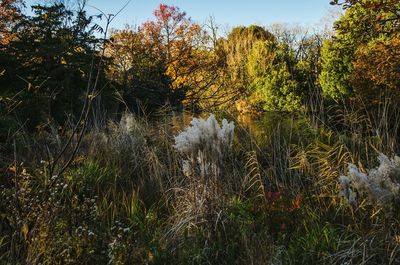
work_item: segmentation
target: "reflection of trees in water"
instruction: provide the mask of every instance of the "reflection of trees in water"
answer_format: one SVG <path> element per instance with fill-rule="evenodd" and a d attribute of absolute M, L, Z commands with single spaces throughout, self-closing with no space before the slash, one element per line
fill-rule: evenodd
<path fill-rule="evenodd" d="M 247 132 L 251 138 L 261 144 L 273 141 L 277 137 L 290 141 L 293 135 L 297 135 L 297 131 L 302 129 L 302 119 L 299 119 L 289 114 L 267 112 L 260 114 L 241 114 L 234 117 L 230 117 L 230 119 L 235 121 L 235 127 L 239 130 L 241 129 Z M 198 118 L 207 116 L 207 113 L 195 114 L 184 112 L 174 112 L 169 118 L 170 125 L 172 134 L 175 134 L 181 131 L 188 126 L 194 117 Z M 217 113 L 218 120 L 222 119 Z"/>
<path fill-rule="evenodd" d="M 251 134 L 255 139 L 259 139 L 261 137 L 271 136 L 271 135 L 279 130 L 280 131 L 283 126 L 285 131 L 290 130 L 293 123 L 292 117 L 290 115 L 268 112 L 259 115 L 253 114 L 242 114 L 237 116 L 237 120 L 244 128 L 248 129 Z"/>

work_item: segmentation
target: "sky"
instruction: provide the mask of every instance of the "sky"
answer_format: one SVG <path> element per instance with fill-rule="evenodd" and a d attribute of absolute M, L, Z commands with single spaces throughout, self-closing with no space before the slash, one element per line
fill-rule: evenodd
<path fill-rule="evenodd" d="M 321 20 L 328 16 L 334 8 L 329 4 L 330 0 L 163 0 L 131 0 L 127 6 L 122 11 L 114 20 L 111 26 L 113 28 L 122 28 L 125 24 L 134 25 L 138 25 L 147 20 L 153 18 L 153 11 L 157 8 L 160 3 L 177 6 L 196 22 L 203 23 L 212 15 L 219 26 L 226 29 L 235 26 L 245 26 L 254 24 L 267 26 L 276 23 L 281 23 L 298 24 L 311 28 L 316 27 L 321 24 Z M 95 14 L 99 12 L 93 7 L 95 7 L 107 14 L 115 14 L 130 0 L 88 0 L 87 12 Z M 28 6 L 35 3 L 46 1 L 44 0 L 25 0 Z"/>

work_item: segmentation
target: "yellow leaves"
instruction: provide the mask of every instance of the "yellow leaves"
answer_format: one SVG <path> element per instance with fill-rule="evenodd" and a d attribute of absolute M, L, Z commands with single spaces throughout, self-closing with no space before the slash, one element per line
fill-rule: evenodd
<path fill-rule="evenodd" d="M 154 256 L 152 252 L 150 251 L 148 251 L 148 256 L 147 254 L 148 258 L 147 260 L 150 262 L 154 261 Z"/>
<path fill-rule="evenodd" d="M 84 51 L 85 50 L 81 47 L 75 47 L 74 50 L 76 53 L 83 53 Z"/>
<path fill-rule="evenodd" d="M 0 76 L 4 75 L 6 71 L 5 68 L 4 70 L 0 70 Z"/>
<path fill-rule="evenodd" d="M 24 223 L 21 228 L 21 233 L 25 241 L 26 239 L 27 241 L 29 229 L 27 224 L 25 223 Z"/>
<path fill-rule="evenodd" d="M 66 65 L 67 63 L 67 62 L 64 57 L 62 57 L 60 58 L 60 62 L 62 65 Z"/>
<path fill-rule="evenodd" d="M 378 87 L 384 87 L 399 95 L 398 89 L 400 77 L 400 36 L 395 36 L 389 39 L 373 41 L 366 45 L 360 46 L 356 52 L 353 64 L 354 71 L 351 77 L 351 82 L 355 90 L 365 96 L 371 96 L 372 89 L 364 89 L 367 87 L 371 88 Z"/>
<path fill-rule="evenodd" d="M 10 173 L 11 173 L 15 174 L 17 169 L 16 170 L 16 166 L 14 165 L 12 166 L 11 166 L 6 170 Z"/>
<path fill-rule="evenodd" d="M 16 165 L 9 166 L 6 171 L 9 173 L 13 174 L 17 174 L 17 172 L 19 176 L 30 176 L 26 169 L 26 168 L 23 167 L 23 163 L 22 162 L 19 166 L 19 170 L 16 166 Z"/>
<path fill-rule="evenodd" d="M 78 156 L 73 160 L 72 165 L 76 165 L 74 166 L 82 164 L 86 159 L 87 158 L 83 155 L 79 155 L 81 156 Z"/>

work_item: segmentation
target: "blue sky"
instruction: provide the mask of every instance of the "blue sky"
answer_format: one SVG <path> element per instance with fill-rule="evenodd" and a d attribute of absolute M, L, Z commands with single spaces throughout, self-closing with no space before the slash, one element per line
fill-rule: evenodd
<path fill-rule="evenodd" d="M 158 0 L 131 0 L 128 6 L 120 13 L 111 26 L 114 28 L 122 28 L 124 24 L 137 25 L 141 24 L 145 20 L 153 18 L 153 10 L 161 3 L 177 6 L 196 22 L 204 22 L 212 15 L 218 24 L 224 27 L 255 24 L 264 25 L 269 25 L 275 23 L 279 23 L 300 24 L 304 26 L 313 27 L 320 23 L 322 18 L 326 17 L 332 7 L 329 0 L 212 0 L 166 0 L 162 1 Z M 92 6 L 100 9 L 106 13 L 115 13 L 126 4 L 128 0 L 88 0 L 88 11 L 95 13 L 97 12 Z M 35 3 L 41 0 L 26 0 L 28 5 Z"/>

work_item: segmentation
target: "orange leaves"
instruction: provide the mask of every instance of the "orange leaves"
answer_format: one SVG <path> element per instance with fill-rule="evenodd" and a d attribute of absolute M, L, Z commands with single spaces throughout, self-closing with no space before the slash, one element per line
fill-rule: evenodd
<path fill-rule="evenodd" d="M 19 0 L 1 0 L 0 3 L 0 33 L 1 31 L 0 38 L 0 44 L 7 44 L 14 38 L 14 34 L 12 33 L 11 32 L 10 28 L 20 17 L 21 16 L 19 7 L 21 4 Z"/>
<path fill-rule="evenodd" d="M 138 90 L 134 91 L 135 96 L 142 97 L 145 102 L 155 93 L 165 93 L 160 91 L 171 91 L 162 97 L 171 97 L 172 101 L 181 101 L 190 94 L 194 94 L 199 90 L 211 84 L 215 77 L 215 65 L 211 61 L 212 54 L 209 48 L 209 37 L 201 25 L 193 22 L 178 8 L 161 4 L 155 12 L 155 19 L 147 21 L 137 28 L 129 28 L 112 32 L 111 42 L 107 46 L 106 55 L 113 59 L 113 64 L 109 69 L 109 75 L 118 80 L 130 94 L 130 87 L 134 88 L 140 85 L 142 93 Z M 157 96 L 158 100 L 164 104 L 167 99 Z"/>
<path fill-rule="evenodd" d="M 14 165 L 12 166 L 11 166 L 6 170 L 10 173 L 15 174 L 17 169 L 16 168 Z"/>
<path fill-rule="evenodd" d="M 397 89 L 400 85 L 400 34 L 392 38 L 383 40 L 378 40 L 358 48 L 355 54 L 355 60 L 353 63 L 354 71 L 352 75 L 351 81 L 356 91 L 363 91 L 366 93 L 370 93 L 372 91 L 364 91 L 367 86 L 368 87 L 375 87 L 388 88 L 393 93 L 400 94 Z"/>
<path fill-rule="evenodd" d="M 301 194 L 297 194 L 294 198 L 290 195 L 286 193 L 276 192 L 266 192 L 265 196 L 267 201 L 269 202 L 269 207 L 270 205 L 271 209 L 280 210 L 288 212 L 292 212 L 293 211 L 301 208 L 303 201 L 303 197 Z"/>
<path fill-rule="evenodd" d="M 164 4 L 160 4 L 158 8 L 154 12 L 155 17 L 156 15 L 157 20 L 162 21 L 167 24 L 170 19 L 173 20 L 178 21 L 183 19 L 186 15 L 186 13 L 184 12 L 180 12 L 180 10 L 178 7 L 170 6 Z"/>

